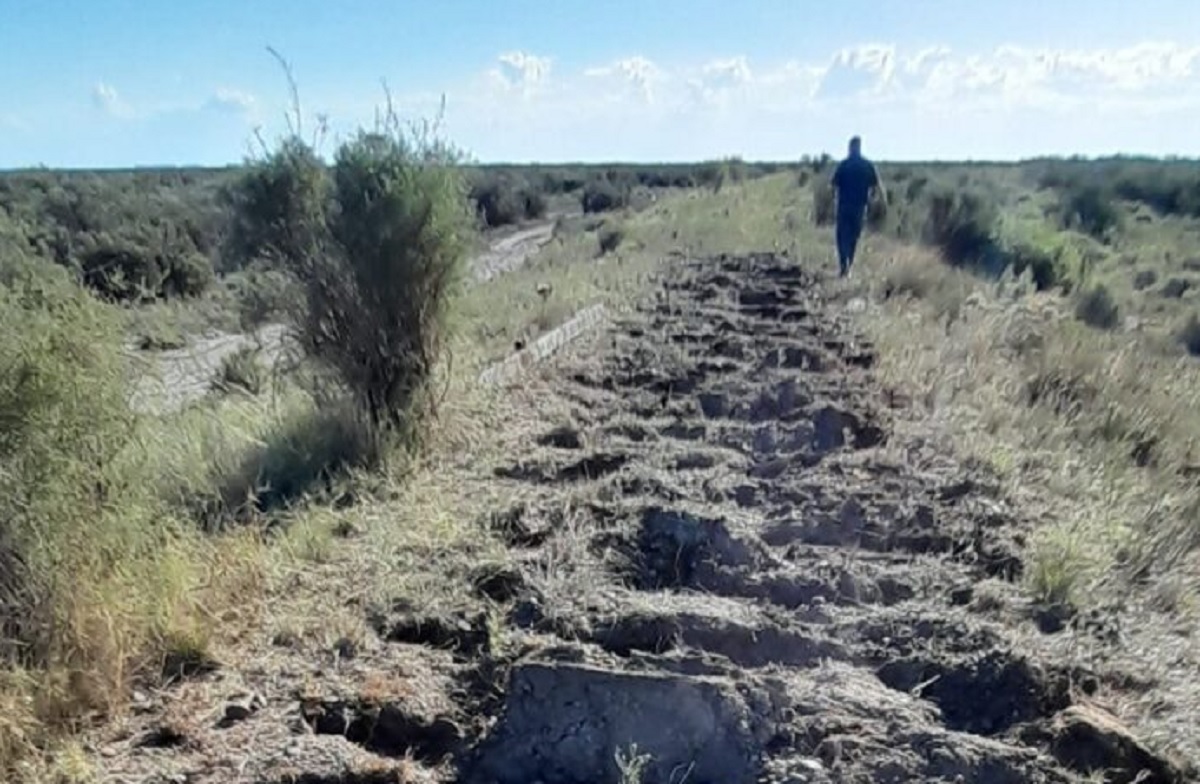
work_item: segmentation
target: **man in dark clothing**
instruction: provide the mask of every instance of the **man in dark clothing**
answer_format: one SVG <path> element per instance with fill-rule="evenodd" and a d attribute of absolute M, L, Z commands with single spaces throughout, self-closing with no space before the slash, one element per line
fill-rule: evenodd
<path fill-rule="evenodd" d="M 847 276 L 853 263 L 858 241 L 864 225 L 867 207 L 872 190 L 877 190 L 886 201 L 878 174 L 873 164 L 861 155 L 861 139 L 856 136 L 850 140 L 848 157 L 839 163 L 831 180 L 836 193 L 836 242 L 839 260 L 839 270 L 842 277 Z"/>

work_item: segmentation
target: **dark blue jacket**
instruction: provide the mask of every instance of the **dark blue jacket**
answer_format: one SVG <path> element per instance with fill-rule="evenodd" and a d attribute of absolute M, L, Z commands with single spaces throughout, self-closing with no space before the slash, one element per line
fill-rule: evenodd
<path fill-rule="evenodd" d="M 873 164 L 861 155 L 851 155 L 839 163 L 833 175 L 832 182 L 837 191 L 837 211 L 839 216 L 854 217 L 861 217 L 867 206 L 870 189 L 879 185 L 878 174 Z"/>

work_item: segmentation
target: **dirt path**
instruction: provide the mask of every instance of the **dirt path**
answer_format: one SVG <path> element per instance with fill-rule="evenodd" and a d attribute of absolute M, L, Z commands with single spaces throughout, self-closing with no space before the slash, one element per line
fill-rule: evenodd
<path fill-rule="evenodd" d="M 550 221 L 522 228 L 491 243 L 489 250 L 473 259 L 471 267 L 477 280 L 486 281 L 519 267 L 553 237 L 554 223 Z"/>
<path fill-rule="evenodd" d="M 1062 630 L 1029 613 L 1014 582 L 1022 571 L 1020 541 L 1028 526 L 983 477 L 917 440 L 898 441 L 889 418 L 905 401 L 879 388 L 872 375 L 873 350 L 855 338 L 846 308 L 827 298 L 825 283 L 784 258 L 755 257 L 678 262 L 652 304 L 547 370 L 529 401 L 531 420 L 553 409 L 560 424 L 514 438 L 512 459 L 463 481 L 463 492 L 489 491 L 518 500 L 479 521 L 506 544 L 508 564 L 485 572 L 445 569 L 446 581 L 462 581 L 461 610 L 407 603 L 367 611 L 372 637 L 341 666 L 281 653 L 235 675 L 218 673 L 173 702 L 211 719 L 163 745 L 161 707 L 110 751 L 121 781 L 314 783 L 441 780 L 483 784 L 591 784 L 624 780 L 655 784 L 938 782 L 1070 782 L 1103 768 L 1112 782 L 1183 782 L 1178 769 L 1149 752 L 1089 698 L 1114 686 L 1119 675 L 1069 667 L 1043 638 L 1102 645 L 1104 629 Z M 223 711 L 235 682 L 263 697 L 262 709 Z"/>

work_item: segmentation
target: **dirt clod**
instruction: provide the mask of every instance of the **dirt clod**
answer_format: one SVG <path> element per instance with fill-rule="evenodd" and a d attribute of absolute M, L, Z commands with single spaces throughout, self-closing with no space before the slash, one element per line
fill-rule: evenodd
<path fill-rule="evenodd" d="M 1075 705 L 1056 716 L 1052 725 L 1051 749 L 1056 758 L 1074 770 L 1087 774 L 1103 772 L 1107 781 L 1117 784 L 1178 784 L 1186 780 L 1184 772 L 1177 764 L 1152 752 L 1112 715 L 1093 705 Z"/>
<path fill-rule="evenodd" d="M 592 784 L 597 781 L 620 781 L 621 774 L 615 752 L 625 751 L 649 755 L 641 781 L 645 784 L 664 784 L 679 780 L 680 771 L 688 771 L 686 780 L 700 784 L 753 781 L 760 766 L 761 741 L 756 736 L 753 714 L 745 698 L 729 684 L 715 680 L 685 676 L 625 673 L 588 666 L 530 662 L 513 669 L 503 715 L 497 730 L 485 742 L 464 780 L 480 784 L 526 784 L 535 780 L 548 784 Z"/>

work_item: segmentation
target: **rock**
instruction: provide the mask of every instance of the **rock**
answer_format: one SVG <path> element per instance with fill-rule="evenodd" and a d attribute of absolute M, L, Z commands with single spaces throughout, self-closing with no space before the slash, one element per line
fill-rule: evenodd
<path fill-rule="evenodd" d="M 621 780 L 615 754 L 637 748 L 638 755 L 649 755 L 641 779 L 644 784 L 663 784 L 679 780 L 680 771 L 690 771 L 686 779 L 697 784 L 754 781 L 759 771 L 762 747 L 746 697 L 729 680 L 664 674 L 624 673 L 575 664 L 532 662 L 514 667 L 502 718 L 470 763 L 464 781 L 493 784 L 524 784 L 535 779 L 555 784 L 581 784 Z"/>
<path fill-rule="evenodd" d="M 1051 751 L 1061 763 L 1083 773 L 1103 772 L 1107 781 L 1117 784 L 1178 784 L 1185 780 L 1184 771 L 1174 762 L 1156 754 L 1135 737 L 1116 717 L 1093 705 L 1081 704 L 1066 709 L 1055 717 L 1052 727 Z"/>

